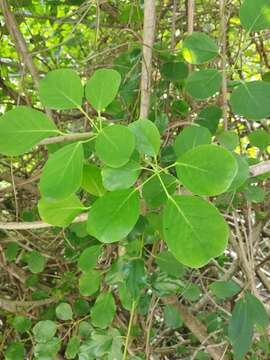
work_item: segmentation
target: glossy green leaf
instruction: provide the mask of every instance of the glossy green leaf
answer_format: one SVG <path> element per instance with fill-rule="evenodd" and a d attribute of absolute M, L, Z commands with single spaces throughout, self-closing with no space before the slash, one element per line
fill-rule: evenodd
<path fill-rule="evenodd" d="M 121 125 L 114 125 L 104 128 L 103 130 L 98 136 L 96 140 L 96 153 L 100 160 L 108 166 L 115 168 L 122 167 L 129 161 L 132 154 L 135 148 L 135 138 L 131 131 L 130 131 L 128 127 Z"/>
<path fill-rule="evenodd" d="M 96 266 L 98 259 L 100 256 L 102 252 L 102 246 L 98 245 L 94 245 L 85 249 L 81 254 L 78 260 L 78 268 L 82 271 L 86 272 L 92 269 Z"/>
<path fill-rule="evenodd" d="M 252 146 L 258 147 L 262 151 L 267 149 L 267 148 L 270 144 L 270 134 L 263 129 L 257 129 L 249 134 L 249 139 Z"/>
<path fill-rule="evenodd" d="M 179 156 L 183 155 L 185 152 L 200 145 L 206 144 L 210 144 L 211 142 L 211 134 L 207 128 L 199 126 L 190 126 L 185 128 L 184 128 L 175 139 L 174 147 L 175 153 Z"/>
<path fill-rule="evenodd" d="M 49 72 L 40 82 L 39 87 L 39 94 L 42 104 L 46 107 L 53 109 L 63 110 L 66 109 L 72 109 L 80 107 L 82 105 L 83 93 L 83 88 L 81 83 L 81 79 L 75 71 L 71 69 L 58 69 Z"/>
<path fill-rule="evenodd" d="M 143 260 L 139 259 L 134 259 L 125 264 L 124 267 L 123 271 L 127 289 L 133 299 L 137 299 L 139 297 L 142 290 L 146 285 L 147 281 L 147 276 L 146 274 Z"/>
<path fill-rule="evenodd" d="M 185 90 L 195 99 L 199 100 L 203 100 L 208 98 L 214 95 L 219 92 L 222 80 L 222 76 L 220 72 L 214 69 L 208 69 L 202 70 L 192 72 L 187 79 L 185 85 Z"/>
<path fill-rule="evenodd" d="M 106 292 L 108 293 L 102 293 L 98 296 L 94 305 L 91 310 L 91 317 L 93 325 L 100 328 L 104 329 L 108 327 L 112 322 L 115 315 L 116 309 L 115 301 L 111 292 Z"/>
<path fill-rule="evenodd" d="M 170 251 L 163 251 L 157 255 L 155 260 L 159 267 L 161 271 L 165 272 L 170 276 L 178 278 L 184 277 L 183 276 L 185 272 L 185 267 L 178 261 L 177 260 Z"/>
<path fill-rule="evenodd" d="M 177 164 L 176 168 L 178 177 L 185 187 L 195 194 L 198 195 L 207 195 L 211 196 L 220 194 L 224 192 L 228 189 L 236 175 L 238 167 L 237 162 L 232 154 L 226 150 L 216 145 L 201 145 L 187 152 L 177 160 Z"/>
<path fill-rule="evenodd" d="M 103 195 L 106 191 L 104 187 L 102 181 L 101 170 L 98 166 L 89 163 L 84 165 L 83 170 L 82 185 L 81 185 L 84 190 L 91 194 L 99 197 Z"/>
<path fill-rule="evenodd" d="M 249 315 L 252 319 L 254 324 L 262 328 L 267 328 L 269 325 L 270 321 L 269 316 L 264 306 L 258 298 L 257 298 L 253 295 L 249 293 L 248 292 L 245 296 L 245 300 L 247 301 L 247 306 L 249 311 Z"/>
<path fill-rule="evenodd" d="M 81 295 L 84 296 L 90 296 L 97 292 L 100 286 L 101 278 L 101 273 L 97 271 L 93 270 L 88 271 L 82 274 L 79 280 L 79 290 Z"/>
<path fill-rule="evenodd" d="M 70 304 L 66 303 L 60 303 L 56 308 L 56 315 L 58 319 L 64 321 L 71 320 L 73 317 L 73 312 L 71 307 Z"/>
<path fill-rule="evenodd" d="M 118 92 L 121 81 L 121 77 L 119 73 L 112 69 L 98 69 L 86 83 L 85 93 L 86 97 L 89 102 L 97 111 L 101 111 L 105 109 L 115 98 Z"/>
<path fill-rule="evenodd" d="M 178 310 L 174 306 L 169 304 L 170 305 L 166 305 L 164 309 L 164 320 L 167 327 L 171 329 L 176 329 L 180 328 L 183 324 L 183 321 Z"/>
<path fill-rule="evenodd" d="M 27 262 L 29 270 L 33 273 L 39 273 L 43 271 L 45 267 L 45 259 L 43 255 L 39 252 L 34 250 L 29 255 L 27 259 Z"/>
<path fill-rule="evenodd" d="M 270 28 L 270 4 L 268 0 L 244 0 L 241 6 L 240 11 L 240 20 L 242 25 L 246 31 L 251 32 L 257 32 L 266 29 Z"/>
<path fill-rule="evenodd" d="M 44 321 L 40 321 L 34 326 L 33 331 L 34 337 L 37 342 L 41 343 L 45 343 L 52 339 L 56 333 L 57 330 L 56 323 L 50 320 L 42 320 Z"/>
<path fill-rule="evenodd" d="M 5 360 L 24 360 L 25 358 L 25 351 L 23 343 L 19 342 L 12 342 L 7 348 L 4 355 L 5 355 Z"/>
<path fill-rule="evenodd" d="M 155 156 L 159 153 L 160 145 L 160 134 L 158 129 L 153 122 L 147 119 L 139 119 L 129 125 L 129 129 L 133 132 L 136 138 L 136 147 L 138 151 L 142 154 L 151 156 Z"/>
<path fill-rule="evenodd" d="M 268 101 L 270 96 L 270 83 L 263 81 L 251 81 L 253 82 L 242 83 L 237 87 L 233 90 L 230 101 L 232 110 L 235 114 L 243 117 L 249 120 L 262 120 L 270 115 L 270 102 Z"/>
<path fill-rule="evenodd" d="M 160 71 L 163 78 L 170 81 L 180 81 L 185 79 L 188 75 L 188 66 L 183 62 L 168 62 L 164 64 L 163 64 Z"/>
<path fill-rule="evenodd" d="M 139 215 L 139 196 L 138 192 L 131 189 L 124 190 L 119 190 L 106 194 L 94 203 L 89 212 L 87 227 L 88 233 L 96 238 L 100 241 L 106 243 L 110 243 L 118 241 L 126 237 L 137 222 Z"/>
<path fill-rule="evenodd" d="M 114 168 L 106 167 L 102 169 L 102 176 L 103 184 L 106 189 L 111 191 L 130 188 L 136 181 L 140 173 L 140 165 L 136 162 L 131 159 L 128 163 L 123 166 L 118 168 Z"/>
<path fill-rule="evenodd" d="M 80 345 L 80 340 L 79 336 L 72 336 L 69 340 L 66 348 L 65 355 L 66 359 L 70 360 L 71 359 L 75 359 L 79 351 Z"/>
<path fill-rule="evenodd" d="M 208 129 L 211 133 L 213 135 L 216 133 L 220 119 L 222 118 L 222 111 L 219 107 L 212 105 L 205 108 L 199 112 L 195 122 L 201 126 L 202 126 Z"/>
<path fill-rule="evenodd" d="M 187 266 L 194 268 L 198 268 L 203 266 L 208 263 L 211 259 L 220 255 L 223 253 L 227 245 L 229 234 L 229 229 L 227 224 L 216 208 L 211 204 L 206 201 L 196 197 L 186 196 L 176 196 L 168 200 L 163 215 L 163 228 L 165 240 L 170 250 L 177 260 Z"/>
<path fill-rule="evenodd" d="M 63 200 L 56 200 L 47 198 L 43 198 L 39 200 L 38 204 L 38 208 L 41 219 L 46 222 L 52 225 L 62 227 L 68 226 L 72 222 L 74 218 L 82 212 L 84 208 L 82 203 L 80 201 L 75 195 L 71 195 L 71 196 Z"/>
<path fill-rule="evenodd" d="M 48 137 L 58 135 L 59 131 L 51 120 L 42 112 L 24 106 L 20 106 L 8 111 L 0 117 L 0 153 L 12 156 L 20 155 L 30 150 L 42 140 Z"/>
<path fill-rule="evenodd" d="M 213 59 L 217 57 L 219 51 L 217 46 L 215 42 L 207 35 L 203 33 L 197 32 L 193 32 L 192 34 L 186 37 L 183 43 L 183 55 L 186 61 L 191 64 L 201 64 L 206 63 Z"/>
<path fill-rule="evenodd" d="M 41 194 L 47 198 L 58 199 L 58 200 L 67 198 L 78 190 L 81 185 L 82 180 L 83 166 L 84 155 L 83 152 L 83 148 L 82 143 L 78 142 L 65 146 L 51 155 L 50 156 L 43 169 L 39 186 Z"/>
<path fill-rule="evenodd" d="M 220 300 L 231 298 L 237 294 L 241 291 L 241 287 L 233 281 L 231 280 L 227 281 L 216 281 L 209 285 L 209 288 L 214 295 L 219 299 L 222 299 Z"/>

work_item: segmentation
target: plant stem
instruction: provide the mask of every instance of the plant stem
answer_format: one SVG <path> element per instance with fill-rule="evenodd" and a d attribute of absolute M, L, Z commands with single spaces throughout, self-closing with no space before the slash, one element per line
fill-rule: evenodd
<path fill-rule="evenodd" d="M 131 330 L 135 313 L 136 304 L 135 300 L 133 300 L 132 305 L 128 327 L 127 335 L 126 338 L 124 351 L 122 360 L 127 360 L 128 347 L 129 343 Z"/>

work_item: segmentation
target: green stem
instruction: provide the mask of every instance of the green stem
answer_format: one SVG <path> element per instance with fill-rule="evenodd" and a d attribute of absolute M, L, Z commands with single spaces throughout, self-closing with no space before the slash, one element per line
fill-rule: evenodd
<path fill-rule="evenodd" d="M 128 347 L 130 338 L 131 330 L 135 313 L 136 304 L 135 300 L 133 300 L 132 305 L 128 327 L 127 335 L 126 338 L 124 351 L 122 360 L 127 360 Z"/>

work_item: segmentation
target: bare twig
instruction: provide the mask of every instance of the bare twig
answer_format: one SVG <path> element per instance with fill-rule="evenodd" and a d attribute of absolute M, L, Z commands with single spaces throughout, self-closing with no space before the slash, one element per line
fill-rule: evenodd
<path fill-rule="evenodd" d="M 227 57 L 226 33 L 227 29 L 226 6 L 226 0 L 220 0 L 220 34 L 221 56 L 221 62 L 222 78 L 221 95 L 222 107 L 223 115 L 224 129 L 227 130 L 228 126 L 228 108 L 227 95 L 228 91 L 227 86 L 227 75 L 226 71 Z"/>

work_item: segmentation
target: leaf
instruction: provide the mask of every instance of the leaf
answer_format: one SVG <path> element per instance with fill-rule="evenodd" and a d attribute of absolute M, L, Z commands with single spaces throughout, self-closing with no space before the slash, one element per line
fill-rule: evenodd
<path fill-rule="evenodd" d="M 88 233 L 96 238 L 100 241 L 106 243 L 112 243 L 121 240 L 127 236 L 137 222 L 139 215 L 139 193 L 133 189 L 127 189 L 125 190 L 118 190 L 110 193 L 106 193 L 103 197 L 95 201 L 89 212 L 87 227 Z"/>
<path fill-rule="evenodd" d="M 5 360 L 24 360 L 25 358 L 25 351 L 23 343 L 19 342 L 12 342 L 7 348 L 7 349 L 5 352 Z"/>
<path fill-rule="evenodd" d="M 160 70 L 161 74 L 162 77 L 167 80 L 172 81 L 180 81 L 185 79 L 188 75 L 188 66 L 183 62 L 168 62 L 164 64 L 163 64 Z"/>
<path fill-rule="evenodd" d="M 103 195 L 106 191 L 102 183 L 101 169 L 97 166 L 89 163 L 84 165 L 83 170 L 82 185 L 81 185 L 84 190 L 91 194 L 99 197 Z"/>
<path fill-rule="evenodd" d="M 111 292 L 106 292 L 108 293 L 102 293 L 98 296 L 94 305 L 91 310 L 91 317 L 93 325 L 100 328 L 104 329 L 108 327 L 112 322 L 115 315 L 116 309 L 116 307 L 113 296 Z"/>
<path fill-rule="evenodd" d="M 17 332 L 21 334 L 22 334 L 30 330 L 32 323 L 31 319 L 27 318 L 28 317 L 18 315 L 17 317 L 16 315 L 12 322 L 12 325 Z"/>
<path fill-rule="evenodd" d="M 231 298 L 240 292 L 241 290 L 240 286 L 233 281 L 231 280 L 227 281 L 216 281 L 209 285 L 209 288 L 214 295 L 219 299 L 224 300 L 222 299 L 227 299 Z"/>
<path fill-rule="evenodd" d="M 233 310 L 231 320 L 230 318 L 228 332 L 229 339 L 232 345 L 235 357 L 235 360 L 242 360 L 251 347 L 253 335 L 253 322 L 249 312 L 249 307 L 248 309 L 247 303 L 244 299 L 240 299 L 236 304 Z"/>
<path fill-rule="evenodd" d="M 193 32 L 191 35 L 187 36 L 183 42 L 183 54 L 184 58 L 188 63 L 193 64 L 204 64 L 217 57 L 219 51 L 218 47 L 214 41 L 210 37 L 203 33 L 197 32 Z"/>
<path fill-rule="evenodd" d="M 176 329 L 180 328 L 183 324 L 183 321 L 178 310 L 172 305 L 168 304 L 170 305 L 166 305 L 164 309 L 164 320 L 167 327 L 171 329 Z"/>
<path fill-rule="evenodd" d="M 72 336 L 69 340 L 66 348 L 65 355 L 66 359 L 70 360 L 71 359 L 75 359 L 79 351 L 80 345 L 80 340 L 79 336 Z"/>
<path fill-rule="evenodd" d="M 33 273 L 39 273 L 43 271 L 45 267 L 45 259 L 43 255 L 40 252 L 36 251 L 32 251 L 29 255 L 27 261 L 29 270 Z"/>
<path fill-rule="evenodd" d="M 270 134 L 263 129 L 257 129 L 249 134 L 249 138 L 250 142 L 251 145 L 257 147 L 261 150 L 263 151 L 267 149 L 267 148 L 270 144 Z"/>
<path fill-rule="evenodd" d="M 11 156 L 21 155 L 30 150 L 42 140 L 48 137 L 58 135 L 59 131 L 51 120 L 46 115 L 39 111 L 24 106 L 20 106 L 8 111 L 0 117 L 0 153 Z"/>
<path fill-rule="evenodd" d="M 255 32 L 270 28 L 270 4 L 268 0 L 245 0 L 242 4 L 240 8 L 240 20 L 242 25 L 247 32 Z"/>
<path fill-rule="evenodd" d="M 93 106 L 95 110 L 100 111 L 104 110 L 115 98 L 118 92 L 121 81 L 121 77 L 119 73 L 115 70 L 111 69 L 99 69 L 93 74 L 91 78 L 87 81 L 85 89 L 85 94 L 88 101 Z"/>
<path fill-rule="evenodd" d="M 211 142 L 211 134 L 207 128 L 199 126 L 191 126 L 184 128 L 176 138 L 175 140 L 174 149 L 178 157 L 182 155 L 187 151 L 200 145 L 206 144 L 210 144 Z"/>
<path fill-rule="evenodd" d="M 224 192 L 228 189 L 236 175 L 238 167 L 237 162 L 231 153 L 224 149 L 215 145 L 202 145 L 190 150 L 178 159 L 176 167 L 178 177 L 185 187 L 196 195 L 205 195 L 212 196 L 220 194 Z"/>
<path fill-rule="evenodd" d="M 185 272 L 185 267 L 179 262 L 177 260 L 172 254 L 170 251 L 164 251 L 160 253 L 159 253 L 156 258 L 156 262 L 158 265 L 161 271 L 165 272 L 170 276 L 177 278 L 182 278 Z"/>
<path fill-rule="evenodd" d="M 227 191 L 234 191 L 238 189 L 239 189 L 239 187 L 243 185 L 249 177 L 250 176 L 249 171 L 249 166 L 247 161 L 241 156 L 239 154 L 233 153 L 233 157 L 234 156 L 236 160 L 238 165 L 238 169 L 236 175 L 233 180 L 230 186 Z"/>
<path fill-rule="evenodd" d="M 63 200 L 55 200 L 47 198 L 43 198 L 39 200 L 38 204 L 38 208 L 41 219 L 46 222 L 52 225 L 61 227 L 65 227 L 69 225 L 77 215 L 81 213 L 84 209 L 83 205 L 80 201 L 75 195 L 71 195 L 71 196 Z"/>
<path fill-rule="evenodd" d="M 199 112 L 195 122 L 201 126 L 206 128 L 210 131 L 212 135 L 215 135 L 216 131 L 217 131 L 219 122 L 222 117 L 222 111 L 219 107 L 215 106 L 212 105 L 205 108 L 201 111 Z"/>
<path fill-rule="evenodd" d="M 245 296 L 245 300 L 247 301 L 247 304 L 249 315 L 252 319 L 254 324 L 262 328 L 267 328 L 269 325 L 269 316 L 264 306 L 258 298 L 249 293 L 248 292 Z"/>
<path fill-rule="evenodd" d="M 195 99 L 199 100 L 203 100 L 208 98 L 214 95 L 219 91 L 222 81 L 222 77 L 221 73 L 214 69 L 208 69 L 202 70 L 192 72 L 188 77 L 185 84 L 185 90 Z"/>
<path fill-rule="evenodd" d="M 45 343 L 52 339 L 54 336 L 57 330 L 56 323 L 50 320 L 42 320 L 44 321 L 40 321 L 34 326 L 33 331 L 34 337 L 37 342 L 41 343 Z"/>
<path fill-rule="evenodd" d="M 202 292 L 201 291 L 200 287 L 198 285 L 190 283 L 188 283 L 182 291 L 182 294 L 185 299 L 191 301 L 191 302 L 198 301 L 200 297 Z"/>
<path fill-rule="evenodd" d="M 50 156 L 43 169 L 39 186 L 41 194 L 45 197 L 60 200 L 65 199 L 76 192 L 81 185 L 82 180 L 83 164 L 84 157 L 82 144 L 79 142 L 65 146 L 51 155 Z"/>
<path fill-rule="evenodd" d="M 242 116 L 249 120 L 262 120 L 270 115 L 270 102 L 268 101 L 270 96 L 270 83 L 263 81 L 251 81 L 253 82 L 242 83 L 237 87 L 233 90 L 230 101 L 233 113 L 237 115 Z"/>
<path fill-rule="evenodd" d="M 102 176 L 103 184 L 106 189 L 111 191 L 130 188 L 136 181 L 139 176 L 140 172 L 140 165 L 136 162 L 131 159 L 128 163 L 121 167 L 115 169 L 115 168 L 106 167 L 102 169 Z"/>
<path fill-rule="evenodd" d="M 145 272 L 145 269 L 143 260 L 139 259 L 134 259 L 136 260 L 131 260 L 124 265 L 124 267 L 123 271 L 127 289 L 130 294 L 134 300 L 138 298 L 139 297 L 142 290 L 146 285 L 147 281 L 147 276 Z"/>
<path fill-rule="evenodd" d="M 58 352 L 60 351 L 61 347 L 61 343 L 59 338 L 53 337 L 52 339 L 45 343 L 40 343 L 34 346 L 34 350 L 35 358 L 39 360 L 50 360 L 55 359 Z"/>
<path fill-rule="evenodd" d="M 221 146 L 222 146 L 228 150 L 231 151 L 235 150 L 235 149 L 239 144 L 239 138 L 237 134 L 233 131 L 223 131 L 217 135 L 217 139 Z"/>
<path fill-rule="evenodd" d="M 196 197 L 186 196 L 175 196 L 169 199 L 163 213 L 163 228 L 165 240 L 170 250 L 177 260 L 187 266 L 194 268 L 198 268 L 207 264 L 211 259 L 220 255 L 223 253 L 227 245 L 229 233 L 229 229 L 227 224 L 216 208 L 211 204 L 206 201 Z"/>
<path fill-rule="evenodd" d="M 18 244 L 14 242 L 9 242 L 11 243 L 8 243 L 6 248 L 5 251 L 5 256 L 7 261 L 15 261 L 17 257 L 18 252 L 20 248 Z"/>
<path fill-rule="evenodd" d="M 121 125 L 115 125 L 104 128 L 98 136 L 96 140 L 96 146 L 95 144 L 96 153 L 100 160 L 108 166 L 115 168 L 121 167 L 125 165 L 129 160 L 135 148 L 135 138 L 131 131 L 130 131 L 128 127 Z"/>
<path fill-rule="evenodd" d="M 136 147 L 139 152 L 140 153 L 145 155 L 154 156 L 158 155 L 160 147 L 160 134 L 158 129 L 153 122 L 147 119 L 139 119 L 129 125 L 129 129 L 132 131 L 136 138 Z"/>
<path fill-rule="evenodd" d="M 64 321 L 71 320 L 73 317 L 73 312 L 71 307 L 70 304 L 66 303 L 60 303 L 56 308 L 56 317 L 60 320 Z"/>
<path fill-rule="evenodd" d="M 85 249 L 81 254 L 78 260 L 78 268 L 82 271 L 86 272 L 93 269 L 95 267 L 98 260 L 102 252 L 102 246 L 98 245 L 94 245 Z"/>
<path fill-rule="evenodd" d="M 87 301 L 83 299 L 76 299 L 73 307 L 75 316 L 80 317 L 86 316 L 89 312 L 90 308 L 88 301 Z"/>
<path fill-rule="evenodd" d="M 83 96 L 83 89 L 80 78 L 77 73 L 73 70 L 69 69 L 58 69 L 49 72 L 40 82 L 39 87 L 39 94 L 42 104 L 46 107 L 59 110 L 72 109 L 81 107 Z"/>
<path fill-rule="evenodd" d="M 79 290 L 81 295 L 84 296 L 90 296 L 97 292 L 100 286 L 101 277 L 101 273 L 97 271 L 93 270 L 91 270 L 82 274 L 79 280 Z"/>

